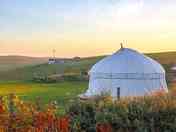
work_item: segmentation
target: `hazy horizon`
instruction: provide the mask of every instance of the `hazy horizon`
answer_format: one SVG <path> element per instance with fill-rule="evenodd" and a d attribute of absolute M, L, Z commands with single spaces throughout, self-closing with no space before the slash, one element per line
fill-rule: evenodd
<path fill-rule="evenodd" d="M 68 58 L 76 56 L 85 57 L 111 54 L 119 49 L 121 41 L 123 42 L 125 47 L 134 49 L 140 52 L 145 53 L 176 51 L 176 1 L 172 0 L 132 0 L 68 0 L 64 1 L 56 0 L 30 0 L 26 1 L 22 0 L 15 0 L 11 1 L 5 0 L 0 0 L 0 56 L 5 55 L 18 55 L 36 57 L 47 57 L 52 56 L 52 50 L 56 48 L 56 57 L 64 57 Z"/>
<path fill-rule="evenodd" d="M 27 57 L 42 58 L 49 58 L 53 57 L 53 56 L 52 52 L 51 55 L 47 56 L 42 56 L 28 55 L 24 55 L 20 54 L 22 55 L 18 54 L 3 54 L 5 55 L 1 54 L 0 53 L 0 57 L 8 57 L 6 56 L 12 57 L 10 56 L 14 57 L 13 56 L 17 57 L 15 56 L 19 57 L 17 56 L 22 57 Z M 87 56 L 81 56 L 77 55 L 73 56 L 75 55 L 67 57 L 61 56 L 57 56 L 57 55 L 54 57 L 59 58 L 68 58 L 81 57 L 85 58 L 92 57 L 103 56 L 110 55 L 116 52 L 115 50 L 115 52 L 104 54 L 93 55 Z M 171 51 L 166 51 L 154 52 L 156 51 L 150 52 L 143 52 L 137 51 L 144 54 L 148 54 L 152 53 L 150 54 L 154 53 L 152 54 L 163 53 L 171 53 L 176 52 L 176 50 L 169 50 Z"/>

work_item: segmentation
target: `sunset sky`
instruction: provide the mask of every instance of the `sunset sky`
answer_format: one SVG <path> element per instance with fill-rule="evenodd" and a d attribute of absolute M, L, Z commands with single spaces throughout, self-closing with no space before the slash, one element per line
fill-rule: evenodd
<path fill-rule="evenodd" d="M 121 41 L 123 42 L 125 47 L 133 48 L 138 50 L 141 52 L 151 52 L 176 51 L 176 0 L 0 0 L 0 55 L 14 55 L 37 56 L 52 56 L 52 49 L 56 49 L 56 55 L 59 57 L 90 56 L 109 54 L 119 49 Z"/>

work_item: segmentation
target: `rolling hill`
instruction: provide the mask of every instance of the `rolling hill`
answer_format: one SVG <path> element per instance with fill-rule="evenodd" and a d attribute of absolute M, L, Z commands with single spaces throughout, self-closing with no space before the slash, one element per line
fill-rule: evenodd
<path fill-rule="evenodd" d="M 162 64 L 176 64 L 176 52 L 175 51 L 173 52 L 167 52 L 155 53 L 151 53 L 145 55 L 152 57 L 150 58 L 152 58 L 156 60 Z"/>
<path fill-rule="evenodd" d="M 0 56 L 0 71 L 8 71 L 13 69 L 20 68 L 25 66 L 34 65 L 45 63 L 47 62 L 48 58 L 31 57 L 23 56 Z"/>
<path fill-rule="evenodd" d="M 55 74 L 72 73 L 79 73 L 82 71 L 88 71 L 94 63 L 106 56 L 91 57 L 83 58 L 82 57 L 80 61 L 76 61 L 66 62 L 63 64 L 54 64 L 50 65 L 46 63 L 48 59 L 49 58 L 39 58 L 29 57 L 13 56 L 9 56 L 7 57 L 0 57 L 0 80 L 31 80 L 35 74 L 51 75 Z M 160 62 L 164 66 L 167 72 L 171 71 L 170 70 L 171 65 L 176 64 L 176 52 L 164 52 L 162 53 L 157 53 L 145 54 Z"/>

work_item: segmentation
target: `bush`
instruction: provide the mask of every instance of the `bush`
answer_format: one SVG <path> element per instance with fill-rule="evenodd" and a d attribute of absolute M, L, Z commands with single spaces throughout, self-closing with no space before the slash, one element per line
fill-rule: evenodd
<path fill-rule="evenodd" d="M 58 80 L 56 78 L 45 76 L 40 76 L 36 77 L 33 77 L 33 81 L 39 83 L 56 83 Z"/>
<path fill-rule="evenodd" d="M 12 94 L 11 94 L 7 97 L 1 97 L 0 100 L 0 131 L 3 132 L 27 132 L 31 131 L 38 132 L 56 132 L 60 131 L 65 132 L 70 132 L 69 127 L 70 117 L 67 115 L 62 116 L 59 117 L 57 113 L 58 111 L 56 102 L 52 102 L 44 107 L 41 103 L 40 105 L 39 97 L 36 102 L 37 103 L 24 102 L 17 97 L 16 95 Z"/>
<path fill-rule="evenodd" d="M 84 103 L 86 104 L 82 103 L 81 105 L 79 101 L 77 102 L 73 105 L 71 105 L 68 112 L 69 112 L 72 117 L 72 123 L 71 121 L 72 131 L 79 132 L 79 131 L 81 132 L 83 131 L 90 132 L 88 131 L 93 132 L 96 130 L 95 127 L 96 124 L 95 119 L 95 109 L 91 103 L 90 104 L 88 103 Z"/>
<path fill-rule="evenodd" d="M 72 75 L 63 75 L 64 80 L 69 81 L 82 81 L 86 80 L 84 77 L 78 74 L 72 74 L 74 75 L 70 74 Z"/>
<path fill-rule="evenodd" d="M 79 101 L 74 103 L 70 106 L 69 113 L 71 113 L 73 121 L 71 125 L 72 126 L 77 126 L 72 128 L 73 130 L 78 131 L 84 131 L 88 132 L 88 130 L 93 128 L 94 130 L 98 127 L 103 129 L 108 128 L 105 126 L 111 126 L 113 131 L 118 132 L 124 131 L 125 132 L 175 132 L 176 128 L 176 99 L 174 95 L 173 97 L 173 93 L 169 93 L 169 94 L 147 97 L 131 98 L 133 99 L 128 98 L 113 102 L 110 103 L 105 100 L 101 98 L 103 100 L 89 101 L 91 100 L 84 102 Z M 110 131 L 111 129 L 110 127 L 109 128 L 109 130 L 104 130 L 104 132 L 106 131 Z"/>
<path fill-rule="evenodd" d="M 126 98 L 115 101 L 113 101 L 111 97 L 96 97 L 95 99 L 84 101 L 76 100 L 69 103 L 71 103 L 66 110 L 66 115 L 65 113 L 63 117 L 58 115 L 58 107 L 55 101 L 45 106 L 42 105 L 39 97 L 35 103 L 28 102 L 24 102 L 17 97 L 16 95 L 12 94 L 7 97 L 0 97 L 0 129 L 5 132 L 12 131 L 33 131 L 31 130 L 39 131 L 39 129 L 42 131 L 48 131 L 55 132 L 53 131 L 76 132 L 175 132 L 176 128 L 176 99 L 175 95 L 176 91 L 174 88 L 171 93 L 165 94 L 159 94 L 154 96 L 146 97 L 130 98 Z"/>

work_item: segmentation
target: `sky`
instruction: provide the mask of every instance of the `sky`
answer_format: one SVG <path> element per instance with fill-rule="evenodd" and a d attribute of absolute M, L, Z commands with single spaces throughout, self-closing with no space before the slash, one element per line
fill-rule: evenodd
<path fill-rule="evenodd" d="M 52 56 L 52 50 L 55 49 L 57 57 L 70 57 L 79 56 L 83 57 L 88 56 L 95 56 L 99 55 L 110 54 L 118 50 L 122 41 L 124 47 L 136 49 L 141 52 L 153 52 L 176 51 L 176 0 L 0 0 L 0 55 L 13 55 L 36 56 Z"/>

